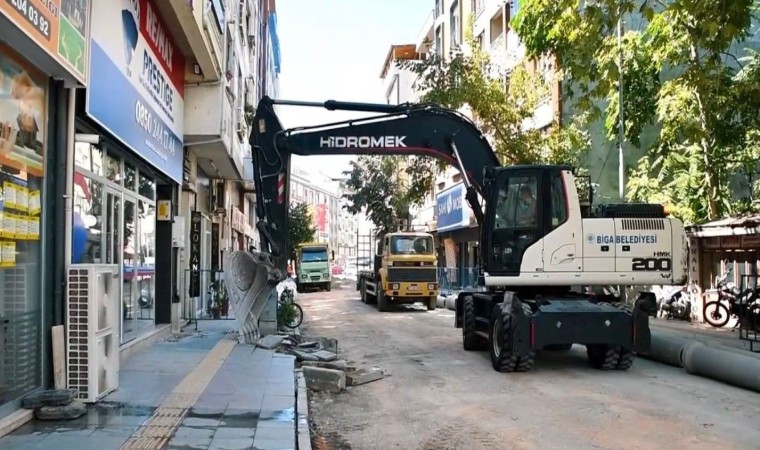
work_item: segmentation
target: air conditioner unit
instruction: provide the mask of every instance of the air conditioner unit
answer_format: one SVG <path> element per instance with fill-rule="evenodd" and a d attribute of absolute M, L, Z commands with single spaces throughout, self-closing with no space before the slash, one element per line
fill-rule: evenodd
<path fill-rule="evenodd" d="M 120 360 L 118 331 L 120 314 L 122 314 L 122 299 L 118 265 L 92 264 L 78 264 L 69 266 L 67 272 L 66 329 L 67 337 L 66 341 L 67 379 L 68 388 L 77 391 L 77 398 L 87 403 L 94 403 L 114 390 L 118 388 Z"/>

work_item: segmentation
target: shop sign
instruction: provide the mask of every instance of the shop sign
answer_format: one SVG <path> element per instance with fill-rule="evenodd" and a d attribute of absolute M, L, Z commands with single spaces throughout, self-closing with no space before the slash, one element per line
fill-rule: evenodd
<path fill-rule="evenodd" d="M 0 0 L 0 14 L 4 15 L 20 29 L 41 48 L 66 69 L 80 82 L 84 84 L 86 80 L 86 75 L 88 52 L 88 22 L 90 15 L 89 0 Z"/>
<path fill-rule="evenodd" d="M 200 264 L 201 242 L 201 228 L 202 218 L 201 213 L 194 210 L 191 214 L 189 266 L 190 272 L 189 288 L 188 297 L 195 298 L 200 296 L 201 287 Z"/>
<path fill-rule="evenodd" d="M 184 156 L 183 148 L 184 84 L 185 60 L 155 6 L 158 0 L 126 0 L 121 2 L 107 1 L 93 2 L 91 35 L 92 39 L 89 81 L 87 92 L 86 111 L 91 118 L 107 129 L 126 145 L 139 154 L 155 167 L 178 183 L 182 183 Z"/>
<path fill-rule="evenodd" d="M 437 195 L 436 207 L 437 219 L 437 231 L 448 231 L 468 227 L 470 223 L 470 217 L 471 209 L 466 205 L 464 184 L 460 183 L 450 188 L 443 191 Z"/>
<path fill-rule="evenodd" d="M 220 227 L 219 223 L 212 223 L 211 248 L 211 270 L 220 270 L 219 257 L 219 247 L 220 231 Z"/>
<path fill-rule="evenodd" d="M 171 200 L 158 200 L 157 205 L 157 221 L 171 221 Z"/>

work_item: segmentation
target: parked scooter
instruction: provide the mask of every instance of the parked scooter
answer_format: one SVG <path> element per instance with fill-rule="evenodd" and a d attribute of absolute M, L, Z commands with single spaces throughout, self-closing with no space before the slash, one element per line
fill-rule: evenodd
<path fill-rule="evenodd" d="M 691 298 L 688 294 L 688 286 L 674 286 L 659 300 L 658 304 L 659 317 L 664 317 L 668 320 L 682 320 L 691 321 L 691 313 L 692 303 Z"/>

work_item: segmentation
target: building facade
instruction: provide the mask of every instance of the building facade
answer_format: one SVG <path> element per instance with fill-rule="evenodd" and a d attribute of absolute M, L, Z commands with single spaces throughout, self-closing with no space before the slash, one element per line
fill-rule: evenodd
<path fill-rule="evenodd" d="M 338 183 L 321 174 L 308 172 L 296 166 L 291 166 L 290 183 L 290 204 L 304 204 L 308 205 L 316 232 L 315 241 L 328 244 L 332 250 L 335 250 L 336 258 L 339 254 L 340 244 L 339 234 L 340 224 L 340 199 Z"/>
<path fill-rule="evenodd" d="M 45 7 L 31 2 L 1 2 L 0 7 L 0 182 L 2 186 L 0 205 L 0 377 L 0 421 L 19 413 L 20 397 L 51 384 L 51 327 L 64 324 L 64 272 L 61 263 L 65 253 L 64 224 L 66 215 L 63 196 L 66 178 L 62 170 L 71 141 L 69 129 L 73 119 L 74 92 L 87 84 L 88 76 L 90 11 L 80 3 L 67 2 L 62 9 L 54 1 Z"/>

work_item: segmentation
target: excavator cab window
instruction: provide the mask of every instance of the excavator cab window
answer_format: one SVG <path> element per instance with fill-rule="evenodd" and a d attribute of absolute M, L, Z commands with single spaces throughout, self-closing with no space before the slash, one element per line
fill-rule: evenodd
<path fill-rule="evenodd" d="M 497 175 L 492 193 L 495 198 L 492 202 L 491 217 L 493 228 L 490 238 L 491 259 L 488 263 L 489 271 L 495 274 L 519 274 L 525 250 L 543 236 L 543 215 L 544 207 L 548 202 L 543 201 L 542 171 L 538 169 L 526 169 L 522 170 L 506 170 Z"/>

